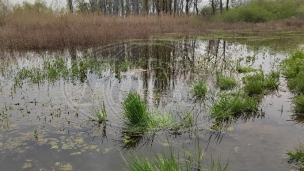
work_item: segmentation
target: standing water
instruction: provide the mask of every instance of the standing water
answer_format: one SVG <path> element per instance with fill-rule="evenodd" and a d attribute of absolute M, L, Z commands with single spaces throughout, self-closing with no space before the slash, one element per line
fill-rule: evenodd
<path fill-rule="evenodd" d="M 260 96 L 256 107 L 248 112 L 244 110 L 233 116 L 218 118 L 215 107 L 221 100 L 247 91 L 245 78 L 260 72 L 264 75 L 280 71 L 280 62 L 287 57 L 288 53 L 278 53 L 264 47 L 254 50 L 243 44 L 233 43 L 222 40 L 182 40 L 178 41 L 158 40 L 135 40 L 84 51 L 70 50 L 54 52 L 1 52 L 0 101 L 0 167 L 4 170 L 122 170 L 133 156 L 144 156 L 152 160 L 155 154 L 166 153 L 171 149 L 176 153 L 196 153 L 198 147 L 204 154 L 200 167 L 210 170 L 212 161 L 219 161 L 223 167 L 229 162 L 227 170 L 280 170 L 284 171 L 293 169 L 288 163 L 285 154 L 295 146 L 304 135 L 301 118 L 293 116 L 291 100 L 293 94 L 289 92 L 284 78 L 280 75 L 278 86 L 271 91 L 263 92 Z M 153 113 L 161 113 L 171 118 L 170 123 L 165 126 L 141 132 L 126 131 L 123 104 L 128 92 L 137 92 Z M 219 82 L 219 77 L 233 78 L 236 82 L 232 87 L 224 88 Z M 206 94 L 199 96 L 194 89 L 199 81 L 206 86 Z"/>

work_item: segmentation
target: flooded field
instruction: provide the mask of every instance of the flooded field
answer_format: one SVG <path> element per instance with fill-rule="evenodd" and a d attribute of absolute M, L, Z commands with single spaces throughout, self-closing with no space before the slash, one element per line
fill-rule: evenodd
<path fill-rule="evenodd" d="M 227 170 L 240 170 L 261 171 L 269 170 L 284 171 L 296 168 L 288 163 L 286 153 L 299 143 L 304 136 L 303 128 L 304 118 L 292 112 L 292 100 L 294 96 L 289 90 L 285 79 L 280 72 L 280 62 L 291 55 L 287 52 L 279 52 L 267 47 L 253 48 L 245 43 L 230 42 L 223 40 L 202 40 L 133 40 L 84 51 L 73 49 L 55 52 L 1 52 L 0 79 L 0 166 L 3 170 L 123 170 L 135 156 L 144 157 L 153 160 L 156 155 L 173 153 L 180 158 L 181 163 L 187 163 L 189 156 L 193 156 L 194 160 L 192 170 L 213 170 L 211 161 L 219 162 L 223 168 L 228 163 Z M 136 93 L 147 107 L 150 120 L 146 126 L 131 126 L 126 114 L 126 103 L 129 92 Z M 264 89 L 256 94 L 249 85 L 256 83 L 258 77 L 262 77 Z M 249 104 L 243 110 L 241 106 Z"/>

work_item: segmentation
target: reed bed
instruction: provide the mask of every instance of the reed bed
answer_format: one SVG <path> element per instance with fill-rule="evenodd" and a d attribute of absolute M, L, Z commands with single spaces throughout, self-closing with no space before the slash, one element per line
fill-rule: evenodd
<path fill-rule="evenodd" d="M 24 12 L 20 11 L 11 14 L 6 17 L 5 23 L 0 26 L 0 48 L 5 49 L 23 49 L 27 50 L 48 49 L 58 49 L 72 47 L 81 47 L 85 48 L 95 46 L 99 46 L 127 39 L 147 39 L 152 37 L 169 35 L 176 37 L 190 37 L 214 32 L 214 30 L 222 30 L 229 31 L 233 33 L 248 32 L 253 32 L 259 34 L 261 30 L 265 32 L 277 30 L 281 31 L 285 29 L 300 30 L 304 26 L 304 22 L 300 19 L 291 19 L 277 22 L 261 23 L 212 23 L 199 16 L 180 16 L 176 17 L 172 16 L 129 16 L 125 17 L 111 16 L 106 16 L 95 14 L 63 14 L 61 15 L 49 13 L 35 12 Z"/>

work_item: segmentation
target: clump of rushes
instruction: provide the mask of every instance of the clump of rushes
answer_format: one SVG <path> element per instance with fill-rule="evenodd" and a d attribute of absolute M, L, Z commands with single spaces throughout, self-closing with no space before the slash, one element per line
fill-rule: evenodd
<path fill-rule="evenodd" d="M 102 107 L 99 109 L 93 111 L 92 117 L 90 117 L 90 120 L 98 122 L 99 124 L 103 123 L 107 121 L 107 114 L 106 109 L 103 101 Z"/>
<path fill-rule="evenodd" d="M 226 90 L 233 89 L 236 85 L 237 87 L 237 82 L 235 78 L 225 76 L 221 75 L 218 75 L 217 78 L 217 83 L 221 90 Z"/>
<path fill-rule="evenodd" d="M 205 97 L 207 93 L 208 89 L 207 91 L 207 85 L 204 81 L 200 80 L 199 80 L 195 82 L 194 82 L 192 86 L 192 92 L 197 99 L 201 99 Z"/>
<path fill-rule="evenodd" d="M 134 128 L 145 129 L 148 127 L 150 120 L 148 108 L 144 100 L 141 99 L 139 94 L 136 92 L 134 91 L 130 91 L 123 100 L 122 106 L 124 113 L 123 111 L 123 116 L 124 122 L 128 128 Z"/>
<path fill-rule="evenodd" d="M 289 162 L 291 163 L 295 162 L 298 167 L 300 171 L 304 171 L 304 146 L 301 142 L 300 145 L 294 149 L 296 151 L 291 151 L 287 152 L 287 154 L 289 157 Z"/>
<path fill-rule="evenodd" d="M 215 103 L 213 105 L 210 110 L 211 110 L 211 117 L 215 118 L 217 122 L 218 121 L 228 121 L 239 118 L 240 117 L 245 114 L 254 113 L 258 112 L 259 103 L 257 99 L 253 97 L 251 97 L 244 95 L 239 94 L 235 95 L 229 94 L 225 94 L 227 95 L 222 95 L 219 100 Z"/>

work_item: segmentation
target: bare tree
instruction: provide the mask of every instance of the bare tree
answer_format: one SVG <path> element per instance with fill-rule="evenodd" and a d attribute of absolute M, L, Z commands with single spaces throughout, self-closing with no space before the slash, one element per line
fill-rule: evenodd
<path fill-rule="evenodd" d="M 73 13 L 73 0 L 67 0 L 67 4 L 70 12 Z"/>

